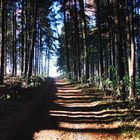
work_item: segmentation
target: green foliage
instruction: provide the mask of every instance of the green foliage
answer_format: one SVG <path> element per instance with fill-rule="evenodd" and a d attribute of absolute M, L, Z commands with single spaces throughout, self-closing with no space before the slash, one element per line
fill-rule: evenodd
<path fill-rule="evenodd" d="M 109 66 L 108 70 L 109 78 L 106 74 L 105 72 L 102 76 L 101 78 L 99 75 L 95 75 L 92 79 L 93 79 L 94 83 L 95 86 L 104 90 L 104 91 L 108 90 L 112 90 L 114 94 L 115 93 L 116 95 L 115 96 L 120 98 L 124 97 L 123 98 L 128 96 L 130 86 L 130 82 L 129 75 L 125 75 L 121 81 L 118 73 L 115 67 L 111 65 L 112 66 Z M 140 86 L 139 82 L 140 81 L 136 80 L 136 88 L 138 94 L 140 87 Z M 125 93 L 122 92 L 126 91 L 125 92 Z"/>
<path fill-rule="evenodd" d="M 76 76 L 71 76 L 69 79 L 70 83 L 73 84 L 77 84 L 77 80 Z"/>
<path fill-rule="evenodd" d="M 125 139 L 134 140 L 139 140 L 140 138 L 140 130 L 138 130 L 136 125 L 137 121 L 132 122 L 134 123 L 130 123 L 125 125 L 123 130 L 122 131 L 122 135 Z"/>
<path fill-rule="evenodd" d="M 109 72 L 112 76 L 110 80 L 111 80 L 111 85 L 114 91 L 117 91 L 119 88 L 119 77 L 118 73 L 116 69 L 112 64 L 111 66 L 109 66 L 108 70 L 108 74 Z"/>
<path fill-rule="evenodd" d="M 97 87 L 99 87 L 101 79 L 101 77 L 97 74 L 93 76 L 94 85 Z"/>
<path fill-rule="evenodd" d="M 34 94 L 33 90 L 39 89 L 45 86 L 46 85 L 46 81 L 45 78 L 44 78 L 37 76 L 32 76 L 27 80 L 26 78 L 18 77 L 14 77 L 6 78 L 5 81 L 4 93 L 6 98 L 5 100 L 8 101 L 6 100 L 11 100 L 15 102 L 16 101 L 20 101 L 24 98 L 29 98 Z M 29 90 L 32 92 L 28 92 Z M 26 94 L 27 92 L 29 93 L 27 94 Z"/>
<path fill-rule="evenodd" d="M 119 80 L 119 76 L 117 71 L 115 67 L 113 66 L 109 66 L 108 73 L 111 73 L 112 77 L 109 78 L 105 73 L 101 76 L 103 77 L 101 77 L 98 75 L 97 74 L 94 78 L 94 83 L 96 83 L 95 85 L 98 87 L 103 89 L 104 90 L 110 89 L 119 94 L 120 94 L 120 90 L 122 82 Z"/>
<path fill-rule="evenodd" d="M 125 75 L 123 79 L 123 84 L 125 87 L 125 92 L 128 93 L 129 92 L 130 84 L 130 80 L 129 75 Z"/>
<path fill-rule="evenodd" d="M 137 99 L 140 94 L 140 81 L 138 76 L 136 76 L 135 81 L 135 88 L 136 98 L 137 96 Z"/>
<path fill-rule="evenodd" d="M 31 76 L 29 80 L 29 85 L 32 87 L 37 87 L 43 85 L 44 85 L 44 79 L 40 77 L 36 76 Z"/>

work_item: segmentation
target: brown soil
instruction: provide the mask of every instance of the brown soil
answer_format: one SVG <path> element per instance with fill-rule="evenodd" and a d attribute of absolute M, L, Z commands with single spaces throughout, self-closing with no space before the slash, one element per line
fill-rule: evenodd
<path fill-rule="evenodd" d="M 34 99 L 19 107 L 14 110 L 14 113 L 6 117 L 0 115 L 0 140 L 125 140 L 120 135 L 121 130 L 124 129 L 120 125 L 119 117 L 125 118 L 129 113 L 127 109 L 123 108 L 123 103 L 117 101 L 113 104 L 107 95 L 104 99 L 102 93 L 93 90 L 93 94 L 86 94 L 79 89 L 74 86 L 63 80 L 54 80 L 56 81 L 51 80 L 45 88 L 39 90 L 37 95 Z M 113 111 L 116 106 L 116 109 L 120 103 L 122 107 L 117 110 Z"/>

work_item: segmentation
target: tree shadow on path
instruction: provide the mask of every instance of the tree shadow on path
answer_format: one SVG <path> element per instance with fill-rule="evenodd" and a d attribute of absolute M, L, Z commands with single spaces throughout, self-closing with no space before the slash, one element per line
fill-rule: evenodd
<path fill-rule="evenodd" d="M 45 82 L 46 82 L 44 87 L 38 89 L 37 88 L 35 92 L 36 96 L 33 100 L 24 106 L 23 110 L 21 110 L 18 112 L 17 112 L 6 121 L 3 130 L 0 134 L 0 139 L 3 140 L 31 140 L 33 136 L 34 132 L 38 132 L 39 130 L 46 129 L 53 129 L 57 128 L 57 123 L 54 118 L 52 118 L 49 114 L 49 110 L 54 103 L 53 100 L 57 99 L 56 98 L 56 94 L 57 88 L 56 90 L 55 80 L 52 78 L 46 78 Z"/>
<path fill-rule="evenodd" d="M 12 121 L 7 122 L 6 127 L 0 137 L 1 140 L 32 140 L 35 134 L 42 131 L 46 131 L 47 135 L 52 131 L 61 131 L 73 133 L 100 133 L 119 134 L 127 126 L 118 126 L 120 125 L 114 127 L 112 124 L 121 120 L 133 121 L 133 118 L 129 115 L 135 115 L 135 118 L 140 116 L 140 111 L 137 110 L 133 111 L 126 110 L 127 102 L 117 101 L 112 102 L 106 101 L 102 94 L 95 91 L 90 95 L 86 95 L 69 83 L 51 78 L 46 78 L 46 86 L 41 89 L 36 90 L 37 94 L 34 100 L 33 100 L 26 105 L 23 110 L 22 110 L 10 119 Z M 129 130 L 134 129 L 133 126 L 128 126 Z M 46 140 L 49 140 L 48 136 Z M 56 140 L 52 138 L 51 140 Z"/>

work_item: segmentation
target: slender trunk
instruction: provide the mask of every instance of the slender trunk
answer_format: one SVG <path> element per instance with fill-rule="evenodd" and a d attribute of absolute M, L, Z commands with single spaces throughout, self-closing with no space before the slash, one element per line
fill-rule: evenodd
<path fill-rule="evenodd" d="M 47 75 L 49 78 L 50 68 L 50 51 L 48 49 L 47 58 Z"/>
<path fill-rule="evenodd" d="M 116 0 L 114 4 L 115 12 L 114 11 L 115 15 L 115 26 L 116 30 L 115 37 L 115 44 L 117 48 L 118 62 L 118 70 L 120 78 L 120 80 L 123 80 L 123 78 L 125 75 L 125 69 L 124 65 L 125 67 L 124 59 L 124 55 L 123 42 L 122 37 L 123 39 L 122 31 L 123 33 L 121 23 L 122 22 L 121 19 L 122 14 L 121 16 L 120 11 L 121 10 L 119 5 L 120 5 L 122 4 L 118 1 L 120 0 Z"/>
<path fill-rule="evenodd" d="M 135 49 L 134 34 L 134 22 L 133 17 L 134 13 L 133 12 L 134 8 L 133 5 L 133 1 L 131 1 L 130 4 L 130 40 L 131 44 L 129 45 L 131 45 L 130 50 L 130 56 L 129 61 L 130 61 L 129 65 L 130 63 L 129 68 L 130 83 L 129 98 L 130 98 L 134 99 L 135 97 Z"/>
<path fill-rule="evenodd" d="M 85 81 L 86 83 L 89 78 L 89 50 L 87 42 L 87 25 L 85 13 L 84 2 L 83 0 L 79 0 L 80 7 L 82 15 L 82 16 L 83 32 L 82 30 L 83 34 L 83 38 L 84 52 L 84 63 L 85 71 L 84 69 L 85 73 Z"/>
<path fill-rule="evenodd" d="M 14 10 L 13 15 L 13 67 L 12 74 L 13 76 L 16 75 L 16 66 L 17 68 L 16 63 L 16 12 L 15 14 L 16 10 Z"/>
<path fill-rule="evenodd" d="M 75 45 L 76 49 L 75 47 L 76 56 L 77 68 L 77 81 L 80 82 L 81 75 L 81 71 L 80 66 L 81 68 L 80 63 L 80 51 L 79 36 L 78 21 L 78 20 L 77 5 L 76 0 L 74 0 L 74 13 L 75 17 L 74 15 L 75 30 Z"/>
<path fill-rule="evenodd" d="M 28 3 L 27 5 L 27 0 L 26 1 L 26 3 L 25 10 L 26 8 L 25 13 L 25 27 L 26 25 L 25 30 L 24 43 L 24 50 L 25 48 L 24 53 L 24 64 L 23 62 L 24 66 L 24 76 L 27 77 L 28 67 L 28 63 L 29 59 L 28 58 L 29 52 L 28 39 L 28 32 L 29 32 L 27 28 L 28 28 L 27 24 L 29 24 L 28 21 L 28 16 L 27 9 Z"/>
<path fill-rule="evenodd" d="M 30 78 L 32 74 L 33 62 L 34 54 L 34 50 L 36 38 L 36 27 L 37 13 L 37 2 L 38 1 L 34 0 L 34 10 L 33 23 L 32 36 L 33 38 L 32 39 L 31 48 L 29 60 L 29 69 L 28 78 Z"/>
<path fill-rule="evenodd" d="M 6 16 L 5 21 L 5 38 L 9 37 L 8 36 L 8 19 L 7 15 L 8 13 L 7 14 L 8 10 L 7 12 L 8 4 L 4 5 L 6 6 L 5 10 L 6 8 L 5 13 L 5 18 Z M 8 50 L 8 46 L 5 46 L 4 53 L 5 53 L 4 62 L 5 63 L 4 66 L 4 75 L 8 74 L 7 73 L 7 69 L 6 71 L 7 67 L 7 56 Z"/>
<path fill-rule="evenodd" d="M 40 58 L 39 56 L 40 62 L 41 75 L 42 73 L 43 75 L 43 48 L 42 35 L 42 31 L 40 29 L 40 52 L 39 50 L 40 54 Z"/>
<path fill-rule="evenodd" d="M 66 57 L 67 71 L 69 74 L 70 72 L 70 68 L 69 59 L 69 55 L 68 42 L 68 33 L 67 22 L 66 24 L 67 20 L 66 22 L 67 18 L 66 20 L 67 16 L 66 18 L 66 12 L 64 8 L 64 19 L 65 33 L 65 45 Z"/>
<path fill-rule="evenodd" d="M 140 80 L 140 47 L 138 50 L 138 76 Z"/>
<path fill-rule="evenodd" d="M 116 67 L 115 66 L 115 55 L 114 51 L 115 49 L 114 44 L 114 40 L 113 42 L 114 38 L 113 35 L 114 37 L 113 30 L 113 25 L 112 18 L 114 15 L 112 8 L 113 4 L 112 6 L 112 2 L 111 4 L 109 0 L 107 0 L 108 5 L 107 9 L 108 7 L 108 12 L 107 10 L 108 14 L 108 28 L 109 32 L 108 30 L 109 34 L 109 51 L 110 57 L 109 55 L 110 58 L 109 63 L 110 61 L 109 65 L 112 66 Z M 113 80 L 113 74 L 111 70 L 109 74 L 110 75 L 110 79 Z"/>
<path fill-rule="evenodd" d="M 5 36 L 5 0 L 2 0 L 2 5 L 1 3 L 2 11 L 2 40 L 1 53 L 1 64 L 0 77 L 0 83 L 2 84 L 3 83 L 4 73 L 4 50 Z"/>
<path fill-rule="evenodd" d="M 99 55 L 99 69 L 100 73 L 99 71 L 101 78 L 102 76 L 104 71 L 103 62 L 103 52 L 101 44 L 101 26 L 100 19 L 101 21 L 100 14 L 100 3 L 98 0 L 96 1 L 97 7 L 97 21 L 98 35 L 98 41 Z"/>
<path fill-rule="evenodd" d="M 22 40 L 21 45 L 22 45 L 21 50 L 21 74 L 23 74 L 24 70 L 24 61 L 25 63 L 24 58 L 25 53 L 24 46 L 24 0 L 22 0 L 22 10 L 21 19 L 22 23 L 20 24 L 22 24 L 22 28 L 21 39 Z"/>

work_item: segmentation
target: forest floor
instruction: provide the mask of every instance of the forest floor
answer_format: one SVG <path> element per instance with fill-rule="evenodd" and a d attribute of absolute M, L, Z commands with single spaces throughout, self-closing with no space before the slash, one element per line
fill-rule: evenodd
<path fill-rule="evenodd" d="M 140 115 L 140 107 L 139 105 L 132 108 L 131 104 L 125 101 L 116 100 L 112 100 L 111 95 L 103 93 L 103 92 L 94 88 L 91 88 L 87 90 L 84 90 L 73 85 L 68 83 L 67 81 L 55 79 L 51 79 L 44 87 L 39 88 L 39 87 L 28 91 L 27 95 L 31 92 L 30 96 L 26 96 L 25 101 L 20 100 L 15 102 L 9 100 L 1 104 L 0 109 L 0 140 L 131 140 L 135 140 L 140 138 L 140 121 L 139 123 Z M 137 137 L 132 136 L 137 134 Z M 136 131 L 138 133 L 132 133 Z"/>

